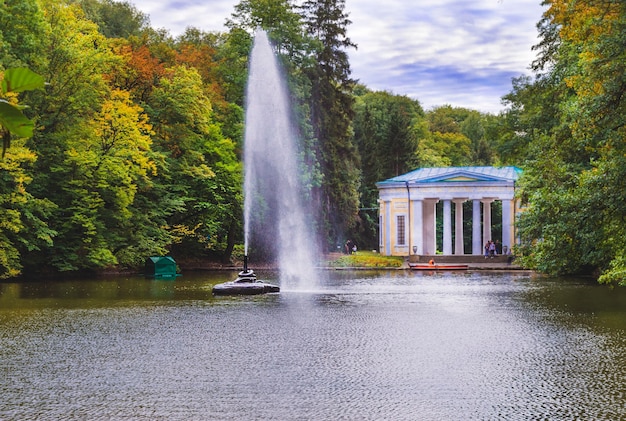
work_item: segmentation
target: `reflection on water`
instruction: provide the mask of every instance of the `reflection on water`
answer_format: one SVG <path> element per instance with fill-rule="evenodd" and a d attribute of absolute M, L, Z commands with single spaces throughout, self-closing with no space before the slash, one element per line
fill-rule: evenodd
<path fill-rule="evenodd" d="M 0 308 L 17 307 L 21 308 L 30 307 L 51 307 L 113 305 L 126 305 L 140 301 L 197 299 L 202 300 L 211 298 L 212 285 L 219 282 L 225 282 L 235 278 L 236 272 L 222 271 L 200 276 L 193 275 L 172 280 L 157 280 L 141 277 L 112 277 L 95 280 L 80 280 L 45 282 L 15 283 L 0 283 Z"/>
<path fill-rule="evenodd" d="M 138 278 L 0 285 L 0 420 L 45 419 L 221 420 L 225 419 L 330 420 L 457 420 L 570 419 L 613 420 L 626 418 L 626 342 L 626 291 L 607 289 L 582 280 L 558 280 L 522 274 L 375 272 L 330 272 L 317 291 L 284 291 L 279 294 L 250 297 L 211 297 L 212 285 L 234 278 L 235 273 L 188 274 L 173 281 L 155 281 Z M 276 282 L 272 273 L 256 273 L 260 278 Z"/>

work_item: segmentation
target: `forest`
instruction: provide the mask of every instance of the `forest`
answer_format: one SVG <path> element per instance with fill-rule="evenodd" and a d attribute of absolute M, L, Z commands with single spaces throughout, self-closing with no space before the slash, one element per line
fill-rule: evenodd
<path fill-rule="evenodd" d="M 299 131 L 302 180 L 316 213 L 312 218 L 319 245 L 330 251 L 350 237 L 365 248 L 377 247 L 377 182 L 423 166 L 516 165 L 524 171 L 517 190 L 525 209 L 517 222 L 521 244 L 514 250 L 522 265 L 553 275 L 588 274 L 607 284 L 626 284 L 626 109 L 626 4 L 616 0 L 544 0 L 545 14 L 537 26 L 540 37 L 532 75 L 512 79 L 511 92 L 502 98 L 504 109 L 498 116 L 444 104 L 425 111 L 417 99 L 384 91 L 374 91 L 352 79 L 347 51 L 357 46 L 346 36 L 350 21 L 344 0 L 307 0 L 296 6 L 292 0 L 241 0 L 228 20 L 226 33 L 206 32 L 190 26 L 180 37 L 151 28 L 149 18 L 129 2 L 108 0 L 4 0 L 0 12 L 0 132 L 4 141 L 0 163 L 0 279 L 53 273 L 94 272 L 141 267 L 147 256 L 170 254 L 177 259 L 231 262 L 242 254 L 242 159 L 245 89 L 253 29 L 261 27 L 268 31 L 288 80 Z"/>

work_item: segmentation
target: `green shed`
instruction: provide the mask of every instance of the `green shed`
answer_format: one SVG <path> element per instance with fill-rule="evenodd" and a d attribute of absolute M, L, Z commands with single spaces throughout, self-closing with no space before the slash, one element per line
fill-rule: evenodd
<path fill-rule="evenodd" d="M 145 263 L 145 277 L 152 277 L 156 279 L 174 279 L 180 275 L 175 272 L 177 272 L 177 268 L 175 260 L 170 256 L 154 256 L 148 258 Z"/>

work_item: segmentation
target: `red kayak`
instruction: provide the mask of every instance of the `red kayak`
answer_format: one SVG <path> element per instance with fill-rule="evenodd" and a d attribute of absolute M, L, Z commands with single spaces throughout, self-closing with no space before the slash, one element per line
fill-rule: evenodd
<path fill-rule="evenodd" d="M 421 263 L 423 264 L 417 263 L 409 263 L 409 267 L 414 270 L 468 270 L 468 264 L 439 264 Z"/>

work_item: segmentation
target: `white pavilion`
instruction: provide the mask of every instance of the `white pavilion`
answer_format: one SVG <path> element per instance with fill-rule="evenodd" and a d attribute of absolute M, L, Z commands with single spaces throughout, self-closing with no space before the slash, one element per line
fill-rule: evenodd
<path fill-rule="evenodd" d="M 420 168 L 408 173 L 376 183 L 379 193 L 379 250 L 382 255 L 436 255 L 436 204 L 441 201 L 443 210 L 443 238 L 440 242 L 443 246 L 442 255 L 483 254 L 484 245 L 488 240 L 499 241 L 505 251 L 515 244 L 514 218 L 519 211 L 519 206 L 515 198 L 515 183 L 522 171 L 516 167 L 473 167 Z M 471 252 L 464 250 L 463 205 L 466 201 L 472 201 L 472 248 Z M 494 201 L 502 201 L 502 239 L 492 239 L 492 216 L 491 206 Z M 452 219 L 452 208 L 454 204 L 454 225 Z"/>

